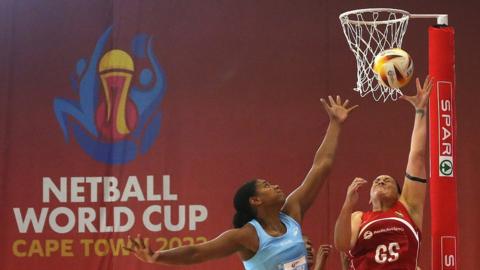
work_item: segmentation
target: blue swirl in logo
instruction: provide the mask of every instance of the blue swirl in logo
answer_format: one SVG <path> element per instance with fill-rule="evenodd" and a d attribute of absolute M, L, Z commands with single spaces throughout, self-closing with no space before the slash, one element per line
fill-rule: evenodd
<path fill-rule="evenodd" d="M 140 154 L 145 154 L 151 147 L 155 139 L 159 135 L 161 124 L 161 113 L 158 109 L 165 92 L 165 79 L 164 74 L 152 48 L 152 38 L 144 34 L 137 34 L 132 41 L 132 53 L 135 57 L 135 62 L 127 52 L 115 49 L 105 52 L 105 47 L 113 28 L 109 27 L 98 40 L 90 59 L 78 59 L 75 71 L 70 77 L 71 84 L 79 99 L 72 100 L 58 97 L 54 99 L 54 111 L 67 144 L 70 139 L 69 131 L 85 152 L 95 160 L 110 164 L 123 164 L 133 160 Z M 148 62 L 147 67 L 141 70 L 138 77 L 139 85 L 133 85 L 132 80 L 137 62 L 141 63 Z"/>

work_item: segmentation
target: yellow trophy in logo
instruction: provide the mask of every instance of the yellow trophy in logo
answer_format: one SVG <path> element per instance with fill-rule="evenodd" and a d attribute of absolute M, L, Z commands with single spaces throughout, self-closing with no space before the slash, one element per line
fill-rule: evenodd
<path fill-rule="evenodd" d="M 100 60 L 98 68 L 104 93 L 103 100 L 100 98 L 100 103 L 97 109 L 96 118 L 96 124 L 104 138 L 111 140 L 118 140 L 122 139 L 130 133 L 135 127 L 137 120 L 138 113 L 135 104 L 129 98 L 129 94 L 130 86 L 134 69 L 134 64 L 132 59 L 129 54 L 121 50 L 115 49 L 107 52 Z"/>

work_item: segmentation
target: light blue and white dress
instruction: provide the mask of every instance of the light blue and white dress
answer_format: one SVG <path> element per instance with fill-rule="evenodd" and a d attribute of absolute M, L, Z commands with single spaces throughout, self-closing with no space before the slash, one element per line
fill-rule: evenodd
<path fill-rule="evenodd" d="M 249 222 L 256 230 L 259 240 L 259 247 L 255 255 L 248 260 L 242 262 L 246 270 L 306 270 L 308 269 L 306 257 L 307 253 L 303 239 L 300 225 L 291 217 L 286 214 L 281 212 L 280 217 L 281 222 L 286 226 L 286 233 L 277 237 L 273 237 L 266 233 L 260 223 L 254 219 Z"/>

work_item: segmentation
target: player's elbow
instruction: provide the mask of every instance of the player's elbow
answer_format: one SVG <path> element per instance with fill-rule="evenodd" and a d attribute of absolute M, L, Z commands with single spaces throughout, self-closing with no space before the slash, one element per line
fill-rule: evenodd
<path fill-rule="evenodd" d="M 347 235 L 337 232 L 339 231 L 335 231 L 334 234 L 334 245 L 336 249 L 340 251 L 347 252 L 350 250 L 350 240 L 346 237 L 345 236 Z"/>
<path fill-rule="evenodd" d="M 317 162 L 314 163 L 312 169 L 325 173 L 328 173 L 331 169 L 333 165 L 333 156 L 332 158 L 326 157 L 328 158 L 323 158 Z"/>
<path fill-rule="evenodd" d="M 200 263 L 206 261 L 206 257 L 205 256 L 197 246 L 187 246 L 185 247 L 186 249 L 185 256 L 183 256 L 185 260 L 184 261 L 185 264 L 188 265 Z"/>
<path fill-rule="evenodd" d="M 427 156 L 426 150 L 424 149 L 412 149 L 409 154 L 409 160 L 415 162 L 420 162 L 424 163 Z"/>
<path fill-rule="evenodd" d="M 408 161 L 408 167 L 413 168 L 421 168 L 425 167 L 426 161 L 426 154 L 424 153 L 410 153 Z"/>
<path fill-rule="evenodd" d="M 343 241 L 335 239 L 334 244 L 336 249 L 343 252 L 348 252 L 350 249 L 350 245 L 349 241 Z"/>

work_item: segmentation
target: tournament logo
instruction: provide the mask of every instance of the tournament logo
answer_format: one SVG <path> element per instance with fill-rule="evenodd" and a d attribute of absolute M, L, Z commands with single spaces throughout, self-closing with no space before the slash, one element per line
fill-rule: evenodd
<path fill-rule="evenodd" d="M 77 94 L 78 98 L 74 99 L 69 99 L 57 97 L 54 101 L 54 111 L 57 119 L 67 143 L 71 140 L 71 136 L 89 156 L 98 161 L 110 164 L 122 164 L 133 160 L 140 154 L 145 154 L 151 147 L 160 131 L 161 121 L 161 113 L 158 108 L 165 94 L 165 77 L 160 65 L 153 51 L 152 38 L 145 34 L 138 34 L 132 39 L 130 52 L 118 49 L 107 49 L 107 42 L 112 32 L 112 27 L 109 27 L 98 40 L 90 58 L 82 58 L 77 61 L 76 68 L 70 77 L 72 90 Z"/>

